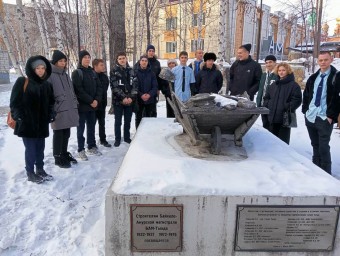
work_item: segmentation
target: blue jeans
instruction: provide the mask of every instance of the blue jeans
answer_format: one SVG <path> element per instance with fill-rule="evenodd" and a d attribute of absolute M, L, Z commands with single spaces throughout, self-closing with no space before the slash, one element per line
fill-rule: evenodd
<path fill-rule="evenodd" d="M 314 124 L 310 122 L 305 118 L 306 127 L 310 138 L 313 149 L 313 163 L 315 164 L 328 173 L 331 174 L 331 157 L 330 148 L 329 144 L 333 128 L 333 124 L 330 124 L 327 119 L 325 120 L 321 119 L 320 117 L 316 117 Z"/>
<path fill-rule="evenodd" d="M 115 141 L 121 142 L 121 132 L 122 118 L 124 114 L 124 139 L 125 141 L 130 139 L 130 130 L 132 114 L 133 110 L 132 106 L 115 105 L 114 108 L 115 121 L 114 125 L 115 129 Z"/>
<path fill-rule="evenodd" d="M 34 173 L 34 166 L 35 164 L 37 169 L 43 169 L 44 163 L 44 156 L 45 142 L 45 138 L 32 138 L 22 137 L 25 148 L 25 157 L 26 171 L 29 172 Z"/>
<path fill-rule="evenodd" d="M 77 128 L 78 153 L 79 152 L 85 149 L 84 145 L 85 143 L 85 139 L 83 135 L 85 128 L 85 124 L 86 122 L 87 137 L 87 141 L 88 149 L 90 149 L 94 147 L 96 147 L 95 134 L 95 128 L 96 118 L 95 111 L 90 111 L 86 112 L 79 112 L 79 124 Z"/>

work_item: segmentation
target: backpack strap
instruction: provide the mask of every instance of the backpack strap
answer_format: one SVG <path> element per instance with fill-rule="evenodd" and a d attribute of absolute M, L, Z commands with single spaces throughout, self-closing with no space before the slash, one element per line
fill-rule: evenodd
<path fill-rule="evenodd" d="M 77 70 L 78 74 L 81 79 L 82 82 L 83 80 L 83 74 L 82 70 L 78 68 Z"/>

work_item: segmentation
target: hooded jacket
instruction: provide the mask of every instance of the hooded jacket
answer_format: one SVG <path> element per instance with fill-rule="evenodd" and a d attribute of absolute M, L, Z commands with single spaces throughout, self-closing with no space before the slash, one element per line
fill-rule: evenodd
<path fill-rule="evenodd" d="M 214 64 L 213 65 L 211 69 L 207 68 L 205 62 L 202 62 L 201 65 L 200 70 L 197 74 L 195 78 L 196 82 L 196 92 L 199 93 L 218 93 L 222 87 L 223 83 L 223 77 L 218 67 Z"/>
<path fill-rule="evenodd" d="M 59 68 L 52 64 L 52 73 L 48 80 L 52 84 L 53 88 L 55 102 L 54 106 L 54 110 L 56 114 L 55 121 L 51 123 L 52 129 L 56 130 L 65 129 L 78 126 L 79 121 L 78 108 L 78 103 L 77 98 L 75 94 L 72 82 L 69 76 L 64 69 Z"/>
<path fill-rule="evenodd" d="M 264 98 L 264 107 L 266 107 L 270 110 L 268 117 L 269 122 L 278 124 L 283 123 L 283 113 L 289 110 L 293 112 L 301 105 L 302 99 L 302 95 L 300 86 L 295 82 L 294 73 L 287 75 L 283 80 L 278 80 L 269 87 Z"/>
<path fill-rule="evenodd" d="M 53 120 L 55 115 L 53 110 L 54 104 L 54 98 L 52 85 L 47 80 L 51 74 L 51 65 L 45 57 L 41 56 L 33 56 L 28 59 L 25 70 L 28 78 L 28 83 L 25 92 L 23 91 L 25 81 L 25 77 L 19 77 L 16 81 L 12 89 L 10 100 L 10 106 L 12 118 L 17 122 L 14 130 L 14 134 L 20 137 L 35 138 L 45 138 L 49 136 L 49 123 Z M 46 71 L 45 75 L 42 79 L 37 75 L 32 67 L 32 63 L 38 59 L 43 60 L 46 65 Z"/>

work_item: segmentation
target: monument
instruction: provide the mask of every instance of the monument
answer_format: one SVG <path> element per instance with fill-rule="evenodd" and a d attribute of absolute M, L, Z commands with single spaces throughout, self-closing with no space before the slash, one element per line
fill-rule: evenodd
<path fill-rule="evenodd" d="M 182 126 L 171 119 L 146 118 L 141 123 L 115 179 L 107 192 L 105 210 L 106 221 L 105 228 L 105 251 L 107 256 L 112 255 L 118 256 L 137 255 L 149 256 L 154 255 L 185 256 L 210 255 L 218 256 L 243 255 L 261 256 L 268 255 L 306 255 L 331 256 L 340 255 L 340 238 L 338 224 L 340 197 L 340 182 L 324 172 L 261 127 L 255 124 L 243 138 L 243 146 L 246 152 L 246 157 L 226 156 L 228 160 L 223 160 L 223 156 L 208 158 L 192 157 L 184 152 L 175 137 L 184 135 Z M 195 147 L 189 143 L 187 147 Z"/>

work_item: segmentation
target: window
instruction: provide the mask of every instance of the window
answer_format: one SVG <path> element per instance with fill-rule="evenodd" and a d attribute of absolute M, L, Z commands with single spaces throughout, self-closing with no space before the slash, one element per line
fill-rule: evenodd
<path fill-rule="evenodd" d="M 199 14 L 195 13 L 197 14 L 193 14 L 192 25 L 193 27 L 198 26 L 198 24 Z M 205 13 L 202 13 L 202 25 L 205 25 Z"/>
<path fill-rule="evenodd" d="M 176 52 L 177 44 L 176 42 L 166 42 L 166 53 L 174 53 Z"/>
<path fill-rule="evenodd" d="M 191 52 L 195 52 L 197 49 L 204 49 L 204 39 L 202 39 L 200 40 L 201 44 L 202 45 L 198 45 L 198 40 L 191 40 Z"/>
<path fill-rule="evenodd" d="M 172 18 L 167 18 L 166 21 L 166 30 L 172 30 L 177 29 L 177 17 L 170 17 Z"/>

